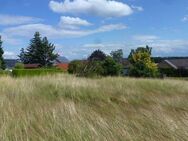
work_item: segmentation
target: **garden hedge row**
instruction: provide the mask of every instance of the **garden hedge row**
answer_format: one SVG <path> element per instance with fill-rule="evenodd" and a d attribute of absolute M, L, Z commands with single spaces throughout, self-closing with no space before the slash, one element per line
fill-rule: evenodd
<path fill-rule="evenodd" d="M 52 74 L 63 73 L 64 71 L 63 70 L 55 69 L 13 69 L 12 74 L 14 74 L 12 75 L 16 77 L 25 76 L 33 76 Z"/>
<path fill-rule="evenodd" d="M 163 74 L 164 74 L 169 77 L 188 77 L 188 70 L 182 69 L 174 70 L 176 69 L 160 69 L 160 73 Z"/>

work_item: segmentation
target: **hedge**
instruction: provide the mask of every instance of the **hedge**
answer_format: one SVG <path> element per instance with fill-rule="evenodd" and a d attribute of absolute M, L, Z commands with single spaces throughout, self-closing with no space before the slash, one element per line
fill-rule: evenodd
<path fill-rule="evenodd" d="M 188 70 L 184 69 L 177 69 L 177 70 L 169 68 L 170 69 L 167 68 L 165 69 L 160 69 L 160 73 L 163 74 L 164 74 L 169 77 L 188 77 Z"/>
<path fill-rule="evenodd" d="M 52 74 L 63 73 L 64 71 L 63 70 L 55 69 L 13 69 L 12 74 L 14 74 L 12 75 L 16 77 L 25 76 L 34 76 L 43 75 Z"/>

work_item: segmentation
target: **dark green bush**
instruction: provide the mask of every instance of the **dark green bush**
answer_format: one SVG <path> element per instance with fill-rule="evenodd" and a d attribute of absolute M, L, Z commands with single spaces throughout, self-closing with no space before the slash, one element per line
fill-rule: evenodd
<path fill-rule="evenodd" d="M 34 76 L 43 75 L 52 74 L 63 73 L 64 71 L 56 69 L 13 69 L 12 74 L 14 74 L 12 75 L 16 77 L 25 76 Z"/>
<path fill-rule="evenodd" d="M 120 76 L 118 75 L 122 74 L 123 68 L 121 64 L 117 62 L 111 57 L 107 57 L 104 61 L 102 65 L 104 71 L 103 74 L 105 76 Z"/>
<path fill-rule="evenodd" d="M 169 77 L 188 77 L 188 70 L 184 69 L 177 69 L 177 70 L 170 68 L 166 68 L 164 69 L 160 69 L 160 71 L 161 75 L 165 75 Z"/>
<path fill-rule="evenodd" d="M 71 74 L 80 74 L 83 70 L 84 66 L 84 62 L 79 60 L 76 60 L 72 61 L 69 63 L 68 72 Z"/>

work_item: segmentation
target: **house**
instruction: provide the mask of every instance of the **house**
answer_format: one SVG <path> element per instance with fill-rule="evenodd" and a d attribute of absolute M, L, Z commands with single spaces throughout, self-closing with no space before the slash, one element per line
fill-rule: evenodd
<path fill-rule="evenodd" d="M 123 58 L 122 62 L 123 68 L 123 75 L 128 75 L 128 72 L 131 66 L 132 66 L 130 62 L 127 58 Z"/>
<path fill-rule="evenodd" d="M 183 69 L 188 70 L 188 59 L 167 59 L 169 60 L 165 60 L 159 63 L 158 66 L 158 67 L 162 69 L 171 68 L 176 70 L 179 69 Z"/>
<path fill-rule="evenodd" d="M 183 58 L 185 59 L 168 59 L 164 60 L 159 63 L 158 62 L 158 67 L 161 73 L 168 76 L 172 76 L 175 77 L 173 76 L 182 77 L 188 77 L 188 58 Z"/>

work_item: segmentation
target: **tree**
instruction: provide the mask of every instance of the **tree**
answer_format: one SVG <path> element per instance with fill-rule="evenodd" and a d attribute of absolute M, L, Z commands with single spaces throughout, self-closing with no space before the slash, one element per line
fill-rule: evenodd
<path fill-rule="evenodd" d="M 106 58 L 102 66 L 104 70 L 104 71 L 103 75 L 108 76 L 117 76 L 121 74 L 122 70 L 122 65 L 116 62 L 113 58 L 109 56 L 109 57 Z"/>
<path fill-rule="evenodd" d="M 6 70 L 4 69 L 6 69 L 6 65 L 3 57 L 4 51 L 3 50 L 2 43 L 3 43 L 1 39 L 1 35 L 0 38 L 0 69 Z"/>
<path fill-rule="evenodd" d="M 104 74 L 103 61 L 90 61 L 85 64 L 81 74 L 81 76 L 91 77 L 102 76 Z"/>
<path fill-rule="evenodd" d="M 103 61 L 107 58 L 106 57 L 105 53 L 100 50 L 95 50 L 88 58 L 89 61 Z"/>
<path fill-rule="evenodd" d="M 29 47 L 26 48 L 26 51 L 23 50 L 25 49 L 21 49 L 21 52 L 19 56 L 21 61 L 26 64 L 34 64 L 36 63 L 46 67 L 49 66 L 51 66 L 53 61 L 58 57 L 58 56 L 59 55 L 54 53 L 55 47 L 52 43 L 49 43 L 47 37 L 45 37 L 42 39 L 39 32 L 36 32 L 33 39 L 31 39 Z"/>
<path fill-rule="evenodd" d="M 122 49 L 118 49 L 120 50 L 112 51 L 110 54 L 114 60 L 118 63 L 121 63 L 123 59 L 123 50 Z"/>
<path fill-rule="evenodd" d="M 25 53 L 24 48 L 21 48 L 20 53 L 21 54 L 17 56 L 19 57 L 21 62 L 28 62 L 24 60 L 27 58 L 25 57 Z"/>
<path fill-rule="evenodd" d="M 156 77 L 158 75 L 158 71 L 157 64 L 154 63 L 151 59 L 151 54 L 152 48 L 151 48 L 147 46 L 145 47 L 147 48 L 140 47 L 135 50 L 132 50 L 129 56 L 129 61 L 131 62 L 132 66 L 130 69 L 129 74 L 130 76 L 141 77 Z"/>

